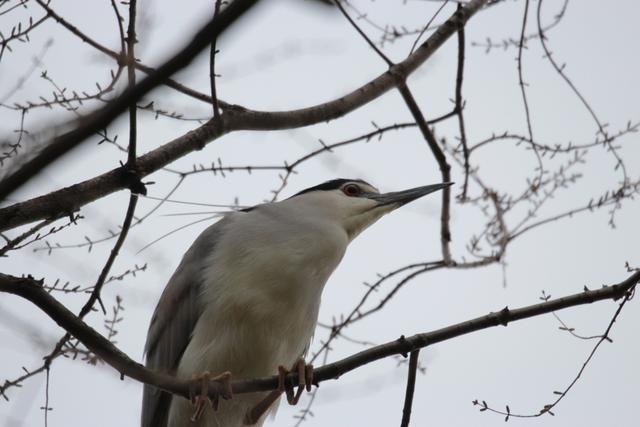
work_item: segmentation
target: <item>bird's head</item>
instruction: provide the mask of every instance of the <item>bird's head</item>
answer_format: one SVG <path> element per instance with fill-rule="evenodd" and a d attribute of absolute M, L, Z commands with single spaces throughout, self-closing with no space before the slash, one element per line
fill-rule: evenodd
<path fill-rule="evenodd" d="M 449 186 L 453 183 L 445 183 L 429 185 L 396 192 L 381 193 L 369 183 L 358 179 L 335 179 L 304 190 L 286 200 L 299 210 L 299 214 L 311 217 L 315 220 L 325 220 L 337 223 L 342 226 L 351 240 L 384 215 L 416 199 Z"/>

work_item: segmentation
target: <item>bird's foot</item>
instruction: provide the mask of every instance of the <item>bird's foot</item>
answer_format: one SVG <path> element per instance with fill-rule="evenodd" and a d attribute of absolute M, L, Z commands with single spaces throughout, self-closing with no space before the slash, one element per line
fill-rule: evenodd
<path fill-rule="evenodd" d="M 290 371 L 279 365 L 279 382 L 278 389 L 280 393 L 285 392 L 287 397 L 287 400 L 290 405 L 296 405 L 305 388 L 310 393 L 313 382 L 313 366 L 310 364 L 306 364 L 304 358 L 299 358 Z M 285 385 L 285 376 L 292 371 L 297 371 L 298 375 L 298 388 L 294 395 L 294 386 L 290 385 Z"/>
<path fill-rule="evenodd" d="M 225 372 L 217 376 L 212 378 L 210 372 L 206 371 L 199 376 L 194 375 L 189 386 L 189 393 L 190 399 L 195 409 L 190 421 L 194 422 L 200 419 L 206 408 L 207 404 L 210 404 L 214 410 L 218 410 L 219 396 L 226 400 L 232 398 L 231 377 L 231 372 Z M 212 400 L 209 397 L 209 387 L 210 381 L 220 382 L 221 391 L 215 394 Z"/>
<path fill-rule="evenodd" d="M 304 359 L 300 357 L 289 371 L 282 366 L 278 366 L 278 388 L 272 391 L 246 413 L 244 421 L 245 425 L 251 425 L 256 423 L 279 397 L 284 393 L 287 395 L 287 402 L 291 405 L 296 405 L 304 389 L 310 392 L 313 382 L 313 366 L 310 364 L 306 364 Z M 286 383 L 286 377 L 289 373 L 296 371 L 298 374 L 298 390 L 294 393 L 294 385 Z"/>

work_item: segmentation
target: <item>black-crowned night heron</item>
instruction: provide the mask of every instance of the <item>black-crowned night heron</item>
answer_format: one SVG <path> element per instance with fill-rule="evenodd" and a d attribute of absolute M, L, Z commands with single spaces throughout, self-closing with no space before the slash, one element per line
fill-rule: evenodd
<path fill-rule="evenodd" d="M 155 371 L 171 373 L 186 379 L 207 372 L 218 374 L 228 371 L 236 378 L 256 378 L 286 372 L 282 367 L 298 369 L 305 381 L 311 381 L 310 371 L 305 372 L 304 357 L 315 329 L 324 285 L 341 260 L 349 243 L 366 228 L 391 211 L 422 196 L 446 187 L 449 183 L 437 184 L 384 194 L 362 180 L 336 179 L 304 190 L 281 202 L 264 204 L 228 214 L 201 234 L 186 253 L 162 294 L 152 318 L 145 347 L 147 367 Z M 184 426 L 239 427 L 247 423 L 262 424 L 268 411 L 277 405 L 278 392 L 242 394 L 222 403 L 216 411 L 199 399 L 195 414 L 193 405 L 187 400 L 145 385 L 142 409 L 142 427 Z"/>

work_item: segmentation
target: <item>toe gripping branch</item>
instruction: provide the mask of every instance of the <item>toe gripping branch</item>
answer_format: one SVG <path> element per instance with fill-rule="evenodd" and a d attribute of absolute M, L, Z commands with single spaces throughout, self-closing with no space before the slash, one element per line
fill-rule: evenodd
<path fill-rule="evenodd" d="M 274 402 L 285 392 L 287 401 L 291 405 L 297 404 L 304 390 L 311 391 L 313 383 L 313 366 L 310 364 L 306 364 L 304 358 L 299 358 L 290 370 L 288 370 L 282 366 L 278 366 L 278 388 L 272 391 L 266 396 L 250 410 L 246 413 L 244 423 L 246 425 L 254 425 L 266 413 Z M 294 394 L 294 386 L 291 382 L 287 383 L 286 378 L 289 373 L 297 371 L 298 379 L 297 389 Z"/>
<path fill-rule="evenodd" d="M 207 405 L 211 405 L 214 410 L 218 409 L 220 396 L 226 400 L 231 399 L 233 395 L 231 385 L 231 372 L 225 372 L 217 376 L 212 378 L 210 372 L 206 371 L 199 376 L 194 376 L 189 387 L 189 393 L 190 399 L 195 409 L 191 419 L 192 422 L 199 420 L 206 409 Z M 221 391 L 215 394 L 212 400 L 209 397 L 209 385 L 211 381 L 219 382 L 221 387 Z M 200 390 L 198 393 L 198 387 Z"/>

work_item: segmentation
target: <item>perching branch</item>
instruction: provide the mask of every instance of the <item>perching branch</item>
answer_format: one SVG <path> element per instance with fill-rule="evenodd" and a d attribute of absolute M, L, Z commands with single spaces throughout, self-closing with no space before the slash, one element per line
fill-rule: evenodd
<path fill-rule="evenodd" d="M 380 359 L 399 354 L 403 355 L 457 337 L 499 325 L 507 326 L 511 322 L 538 316 L 570 307 L 584 305 L 603 300 L 621 298 L 631 292 L 640 280 L 640 271 L 635 271 L 632 275 L 620 283 L 595 290 L 585 288 L 583 292 L 516 309 L 505 308 L 499 311 L 429 332 L 406 337 L 367 349 L 339 361 L 322 366 L 314 370 L 314 379 L 317 383 L 337 378 L 351 371 Z M 122 377 L 127 376 L 141 382 L 158 387 L 171 393 L 185 397 L 189 396 L 189 380 L 176 378 L 165 374 L 152 372 L 123 353 L 108 340 L 72 313 L 55 299 L 44 289 L 42 280 L 38 281 L 30 277 L 20 278 L 0 273 L 0 292 L 7 292 L 21 297 L 31 302 L 43 311 L 53 320 L 120 373 Z M 232 387 L 234 394 L 273 390 L 278 386 L 278 376 L 264 378 L 240 380 L 233 381 Z M 209 386 L 209 393 L 212 398 L 221 391 L 219 383 L 213 382 Z M 293 373 L 286 378 L 293 384 L 297 384 L 297 374 Z"/>
<path fill-rule="evenodd" d="M 480 141 L 476 132 L 470 131 L 479 127 L 474 125 L 471 130 L 469 119 L 478 124 L 477 112 L 486 113 L 482 110 L 485 101 L 469 103 L 471 110 L 465 106 L 465 97 L 463 97 L 463 77 L 466 91 L 474 89 L 468 82 L 474 83 L 467 64 L 465 64 L 465 38 L 478 36 L 471 27 L 465 28 L 464 24 L 457 26 L 450 35 L 453 38 L 455 32 L 458 39 L 457 51 L 454 40 L 450 40 L 450 53 L 454 62 L 457 54 L 457 73 L 451 73 L 451 106 L 437 106 L 437 112 L 444 108 L 452 110 L 447 114 L 428 121 L 436 110 L 420 104 L 420 94 L 412 87 L 413 94 L 407 89 L 409 78 L 421 78 L 408 67 L 413 60 L 417 68 L 421 61 L 429 61 L 429 49 L 436 51 L 439 45 L 431 43 L 432 40 L 446 40 L 447 26 L 442 23 L 445 15 L 431 26 L 439 12 L 448 6 L 455 10 L 454 4 L 466 11 L 468 5 L 478 3 L 471 0 L 451 2 L 450 0 L 439 0 L 436 12 L 428 22 L 415 30 L 395 26 L 402 23 L 395 16 L 392 22 L 388 17 L 357 10 L 350 4 L 350 0 L 339 0 L 353 18 L 349 22 L 359 30 L 358 25 L 367 31 L 358 31 L 378 54 L 388 50 L 388 45 L 410 35 L 411 40 L 403 39 L 407 46 L 419 47 L 423 60 L 414 55 L 413 47 L 407 57 L 392 58 L 399 65 L 392 64 L 390 59 L 383 57 L 391 69 L 361 87 L 359 91 L 348 92 L 344 98 L 293 111 L 255 111 L 218 100 L 218 109 L 214 100 L 216 100 L 215 84 L 219 93 L 220 84 L 225 82 L 219 79 L 215 81 L 215 47 L 207 50 L 210 56 L 209 68 L 203 63 L 197 78 L 208 78 L 211 86 L 211 93 L 196 92 L 167 77 L 157 87 L 171 87 L 208 103 L 205 110 L 203 106 L 187 107 L 183 112 L 170 105 L 171 101 L 154 99 L 153 93 L 146 94 L 141 101 L 131 103 L 126 107 L 134 120 L 137 109 L 150 118 L 159 116 L 162 124 L 169 121 L 166 118 L 172 118 L 179 127 L 189 126 L 187 129 L 201 126 L 190 134 L 170 142 L 164 138 L 145 145 L 147 151 L 135 150 L 135 121 L 131 130 L 134 137 L 130 137 L 127 156 L 126 132 L 112 129 L 110 124 L 108 134 L 106 128 L 96 133 L 120 152 L 115 153 L 127 164 L 98 177 L 95 176 L 118 165 L 102 165 L 102 171 L 86 176 L 94 178 L 62 190 L 8 208 L 9 204 L 21 200 L 0 199 L 0 227 L 8 224 L 23 224 L 21 228 L 6 233 L 0 231 L 0 238 L 3 239 L 4 248 L 0 248 L 0 256 L 8 250 L 12 256 L 25 256 L 30 259 L 30 254 L 16 251 L 41 240 L 47 245 L 35 250 L 43 250 L 38 255 L 53 255 L 51 262 L 57 262 L 56 255 L 63 257 L 66 251 L 57 249 L 85 246 L 90 250 L 97 242 L 110 240 L 112 245 L 126 237 L 120 233 L 120 229 L 113 231 L 109 229 L 104 234 L 102 230 L 105 227 L 114 227 L 107 221 L 100 223 L 91 221 L 98 212 L 90 215 L 89 206 L 83 206 L 92 200 L 97 200 L 115 191 L 131 189 L 132 191 L 141 191 L 150 179 L 158 181 L 158 185 L 176 184 L 166 196 L 156 199 L 160 201 L 148 211 L 146 207 L 143 217 L 134 217 L 127 212 L 131 227 L 141 222 L 162 206 L 168 207 L 166 203 L 178 203 L 175 207 L 190 203 L 188 199 L 194 196 L 179 194 L 176 190 L 185 188 L 181 185 L 195 180 L 205 180 L 208 173 L 217 184 L 221 181 L 233 185 L 233 175 L 243 175 L 241 178 L 258 179 L 261 184 L 269 185 L 274 200 L 277 200 L 295 175 L 301 173 L 306 176 L 306 167 L 312 158 L 335 170 L 335 166 L 346 167 L 353 170 L 352 175 L 368 173 L 362 164 L 351 164 L 341 148 L 357 142 L 358 146 L 353 151 L 367 150 L 359 145 L 364 142 L 378 140 L 393 129 L 409 129 L 411 138 L 422 136 L 428 146 L 438 148 L 432 151 L 425 146 L 427 162 L 433 157 L 438 164 L 438 150 L 452 168 L 449 174 L 462 185 L 456 199 L 465 211 L 463 228 L 457 227 L 455 206 L 449 208 L 450 201 L 443 204 L 439 223 L 441 237 L 446 235 L 444 227 L 449 227 L 458 237 L 456 245 L 451 247 L 455 255 L 449 255 L 448 240 L 441 239 L 444 262 L 440 260 L 434 264 L 420 258 L 411 260 L 412 265 L 398 266 L 389 274 L 378 274 L 372 283 L 363 283 L 362 295 L 353 301 L 355 308 L 336 313 L 320 326 L 327 329 L 325 337 L 315 344 L 318 347 L 318 365 L 327 363 L 329 353 L 340 339 L 360 346 L 359 349 L 374 347 L 376 354 L 365 352 L 339 362 L 333 371 L 327 371 L 333 364 L 316 371 L 325 376 L 320 381 L 328 379 L 394 353 L 392 360 L 401 360 L 398 352 L 404 351 L 405 347 L 414 348 L 410 350 L 412 360 L 406 359 L 410 375 L 407 378 L 402 425 L 409 425 L 409 415 L 417 416 L 411 413 L 416 369 L 421 369 L 416 356 L 420 346 L 427 346 L 445 339 L 440 334 L 443 330 L 415 336 L 425 339 L 423 341 L 411 341 L 408 345 L 405 338 L 393 343 L 393 348 L 375 346 L 380 339 L 360 336 L 356 331 L 349 332 L 347 327 L 361 320 L 370 320 L 395 300 L 397 295 L 409 286 L 417 284 L 415 278 L 434 269 L 477 268 L 499 263 L 503 270 L 503 283 L 506 286 L 508 276 L 507 261 L 511 256 L 507 249 L 518 238 L 540 226 L 582 212 L 609 210 L 610 223 L 613 226 L 614 213 L 624 203 L 626 207 L 640 193 L 640 182 L 633 175 L 613 185 L 610 182 L 602 182 L 603 188 L 592 190 L 596 194 L 590 202 L 588 195 L 581 206 L 575 206 L 571 201 L 569 206 L 561 205 L 557 201 L 562 203 L 569 199 L 563 197 L 582 177 L 596 172 L 589 168 L 592 165 L 585 157 L 600 147 L 612 152 L 621 163 L 626 148 L 617 143 L 612 143 L 616 138 L 638 130 L 638 122 L 629 121 L 625 130 L 618 123 L 619 133 L 612 133 L 603 119 L 601 128 L 592 139 L 578 145 L 571 140 L 563 141 L 564 138 L 575 138 L 575 136 L 559 136 L 554 133 L 539 132 L 534 140 L 533 131 L 525 129 L 522 134 L 512 128 L 512 124 L 505 122 L 503 116 L 496 116 L 499 127 L 488 131 L 491 137 Z M 98 42 L 101 39 L 92 33 L 83 33 L 86 22 L 78 21 L 76 27 L 50 9 L 56 5 L 45 0 L 25 2 L 18 0 L 18 4 L 24 3 L 26 8 L 36 5 L 36 12 L 45 11 L 45 17 L 59 31 L 76 38 L 76 45 L 82 40 L 118 70 L 110 70 L 111 78 L 106 82 L 101 78 L 97 84 L 98 92 L 88 88 L 89 93 L 81 92 L 83 96 L 78 96 L 74 89 L 81 91 L 75 82 L 75 87 L 66 89 L 64 75 L 53 70 L 44 70 L 41 76 L 44 86 L 51 86 L 53 99 L 43 91 L 40 101 L 35 100 L 30 87 L 22 84 L 32 75 L 33 70 L 49 65 L 41 61 L 43 53 L 33 60 L 33 66 L 22 74 L 2 98 L 0 107 L 9 112 L 16 122 L 12 127 L 15 128 L 12 135 L 0 136 L 0 163 L 4 162 L 6 177 L 38 153 L 37 146 L 44 147 L 48 139 L 81 125 L 80 121 L 61 123 L 61 127 L 50 133 L 33 133 L 29 126 L 38 123 L 42 130 L 52 126 L 37 120 L 34 123 L 32 115 L 27 114 L 38 108 L 37 113 L 43 113 L 44 108 L 52 108 L 67 116 L 75 114 L 79 117 L 93 110 L 90 105 L 103 106 L 115 99 L 126 88 L 122 76 L 129 74 L 129 89 L 136 74 L 143 79 L 144 74 L 154 74 L 155 70 L 133 56 L 133 43 L 127 48 L 128 42 L 134 43 L 135 37 L 126 37 L 126 22 L 121 16 L 117 1 L 110 0 L 118 28 L 111 28 L 114 37 L 118 31 L 121 38 L 112 40 L 113 51 Z M 269 156 L 251 155 L 252 160 L 235 158 L 239 153 L 225 151 L 218 153 L 221 146 L 208 147 L 209 159 L 197 158 L 206 153 L 192 153 L 228 133 L 249 128 L 251 130 L 288 129 L 344 116 L 351 111 L 365 112 L 362 105 L 375 99 L 376 105 L 387 98 L 377 98 L 387 90 L 404 90 L 409 96 L 409 102 L 405 102 L 416 116 L 411 118 L 411 123 L 398 123 L 380 127 L 378 115 L 385 115 L 385 110 L 374 109 L 372 120 L 374 129 L 366 128 L 348 139 L 344 134 L 336 138 L 333 127 L 327 128 L 323 125 L 304 131 L 284 132 L 294 140 L 286 142 L 304 144 L 304 152 L 291 156 L 281 150 L 269 150 Z M 58 295 L 75 295 L 76 299 L 84 298 L 100 303 L 100 287 L 114 278 L 104 280 L 110 265 L 117 255 L 117 249 L 98 263 L 98 270 L 93 273 L 91 282 L 81 285 L 73 282 L 71 285 L 63 275 L 61 280 L 55 280 L 56 276 L 41 286 L 46 293 L 59 299 Z M 7 388 L 19 387 L 22 381 L 40 372 L 49 374 L 49 365 L 56 356 L 77 357 L 90 363 L 102 362 L 101 358 L 68 332 L 62 342 L 63 347 L 55 350 L 39 362 L 44 366 L 35 365 L 33 370 L 24 368 L 25 374 L 15 381 L 5 380 L 4 385 L 0 382 L 0 396 L 9 399 Z M 515 17 L 519 33 L 510 38 L 510 48 L 518 48 L 518 79 L 513 81 L 514 88 L 519 80 L 522 97 L 531 96 L 531 88 L 525 88 L 526 71 L 523 67 L 528 40 L 540 38 L 544 50 L 550 42 L 546 37 L 546 25 L 531 35 L 526 34 L 528 1 L 521 3 L 526 12 Z M 308 45 L 299 42 L 293 44 L 286 43 L 277 50 L 278 55 L 260 50 L 259 54 L 251 58 L 252 70 L 261 70 L 281 60 L 288 60 L 301 54 L 314 53 L 307 50 L 298 50 Z M 82 244 L 75 244 L 75 238 L 72 241 L 50 242 L 48 236 L 74 224 L 72 221 L 81 213 L 89 218 L 80 224 L 89 227 L 101 228 L 100 234 L 90 237 L 86 236 Z M 156 382 L 157 387 L 178 387 L 174 393 L 182 393 L 185 380 L 163 377 L 152 372 L 147 372 L 132 359 L 130 367 L 125 363 L 126 375 L 130 375 L 128 369 L 132 367 L 131 375 L 148 375 L 147 380 Z M 214 200 L 214 205 L 199 199 L 194 205 L 199 206 L 198 211 L 206 208 L 216 209 L 215 212 L 181 212 L 166 215 L 223 214 L 217 210 L 220 207 L 238 209 L 241 197 L 247 196 L 238 195 L 233 203 L 227 200 Z M 235 388 L 245 387 L 246 391 L 260 386 L 262 390 L 272 386 L 258 381 L 266 381 L 272 384 L 273 378 L 263 378 L 256 381 L 236 382 Z M 393 162 L 388 162 L 389 165 L 405 167 L 404 142 L 393 148 Z M 390 143 L 406 141 L 405 135 L 396 135 L 391 142 L 388 136 L 383 147 L 374 142 L 375 146 L 370 146 L 369 150 L 390 149 L 387 145 Z M 494 179 L 494 172 L 502 173 L 502 169 L 514 168 L 516 173 L 506 181 Z M 503 151 L 519 151 L 519 154 L 526 154 L 525 164 L 514 161 L 515 158 L 505 156 L 502 160 Z M 311 409 L 312 396 L 308 396 L 310 404 L 300 412 L 298 423 L 313 415 Z M 456 326 L 463 329 L 452 331 L 450 337 L 471 332 L 469 321 Z M 209 0 L 206 15 L 216 14 L 211 6 L 225 5 L 220 0 Z M 531 164 L 539 179 L 521 175 L 525 167 Z M 0 16 L 5 9 L 13 9 L 13 0 L 0 0 Z M 553 65 L 557 63 L 562 76 L 566 71 L 560 60 L 547 57 L 541 61 L 548 61 Z M 276 176 L 280 179 L 274 186 L 260 179 L 265 175 Z M 243 67 L 231 67 L 225 74 L 233 74 L 233 79 L 247 75 L 246 69 L 237 75 L 230 70 L 240 70 Z M 515 109 L 523 103 L 520 97 L 504 101 L 513 103 Z M 97 329 L 109 342 L 113 331 Z M 632 300 L 633 287 L 618 302 Z M 369 37 L 378 31 L 383 35 L 374 42 Z M 215 198 L 229 198 L 226 192 L 216 192 Z M 514 313 L 507 310 L 498 314 L 506 319 Z M 48 399 L 40 409 L 45 410 L 45 419 L 49 407 Z M 485 324 L 485 318 L 478 318 L 485 326 L 480 326 L 476 330 L 491 326 L 492 324 Z M 42 36 L 42 31 L 31 33 L 34 42 L 38 43 L 34 35 Z M 596 341 L 603 342 L 607 334 L 595 337 Z M 507 408 L 505 416 L 517 416 Z M 421 134 L 415 134 L 414 127 L 420 126 Z M 114 363 L 124 363 L 116 354 Z M 538 167 L 533 164 L 535 154 L 538 157 Z M 109 14 L 110 24 L 113 27 L 113 13 Z M 432 34 L 426 45 L 419 44 Z M 25 274 L 37 275 L 27 269 L 22 271 Z M 71 312 L 82 321 L 74 307 Z M 500 3 L 501 1 L 488 0 L 486 4 Z M 30 43 L 27 34 L 21 42 Z M 26 101 L 20 91 L 24 85 Z M 79 180 L 65 182 L 68 185 L 78 183 Z M 572 334 L 573 328 L 561 325 Z M 540 27 L 540 9 L 538 8 L 538 26 Z M 39 193 L 25 195 L 24 197 L 39 196 Z M 53 237 L 55 240 L 61 239 L 59 233 Z M 624 304 L 616 304 L 619 312 Z M 500 164 L 500 170 L 496 170 L 493 165 Z M 164 235 L 184 229 L 187 225 Z M 444 122 L 442 125 L 433 126 L 435 122 Z M 580 310 L 585 312 L 591 311 L 588 307 Z M 358 112 L 353 118 L 362 118 Z M 386 117 L 385 121 L 399 119 Z M 424 171 L 432 174 L 433 168 Z M 212 216 L 201 221 L 211 221 Z M 109 370 L 105 363 L 98 363 Z M 330 4 L 333 0 L 321 0 Z M 124 235 L 130 225 L 124 227 Z M 95 304 L 91 303 L 86 307 L 92 308 Z M 473 209 L 477 215 L 470 216 Z M 29 312 L 36 309 L 30 305 Z M 485 407 L 485 410 L 492 411 L 493 408 Z M 16 28 L 21 18 L 16 19 Z M 616 171 L 621 165 L 616 162 Z M 174 182 L 165 182 L 164 177 Z M 183 159 L 189 152 L 191 157 Z M 107 181 L 98 182 L 99 177 Z M 64 225 L 54 227 L 57 222 Z M 4 278 L 0 277 L 0 288 Z M 488 46 L 493 43 L 487 38 Z M 46 43 L 44 52 L 51 42 Z M 125 115 L 122 109 L 120 119 Z M 193 127 L 186 120 L 193 121 Z M 326 133 L 327 135 L 316 135 L 316 133 Z M 555 317 L 561 313 L 552 312 Z M 320 389 L 314 390 L 314 397 Z M 67 305 L 63 299 L 57 300 Z M 99 269 L 105 266 L 102 274 Z M 295 375 L 288 379 L 294 381 Z M 93 31 L 96 28 L 85 27 Z M 171 198 L 174 193 L 177 200 Z M 635 273 L 629 269 L 629 275 Z M 396 409 L 400 412 L 400 403 Z M 129 201 L 134 204 L 135 198 Z M 105 350 L 108 356 L 110 349 Z M 534 122 L 536 117 L 530 116 Z M 104 149 L 112 150 L 112 146 Z M 124 212 L 116 214 L 124 216 Z M 152 177 L 144 178 L 153 173 Z M 213 120 L 211 118 L 213 105 Z M 256 177 L 254 171 L 259 171 Z M 446 101 L 441 99 L 432 101 Z M 107 237 L 95 239 L 93 237 Z M 41 29 L 48 24 L 39 27 Z M 315 351 L 309 353 L 315 355 Z"/>

